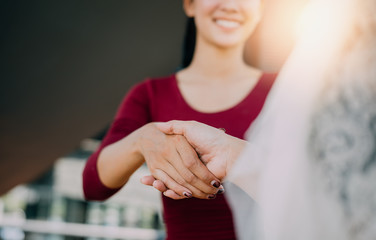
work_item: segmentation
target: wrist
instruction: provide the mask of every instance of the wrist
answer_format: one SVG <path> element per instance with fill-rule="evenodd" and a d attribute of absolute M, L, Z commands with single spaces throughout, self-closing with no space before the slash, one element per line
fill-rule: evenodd
<path fill-rule="evenodd" d="M 148 132 L 148 130 L 150 127 L 150 123 L 148 123 L 138 129 L 134 132 L 132 133 L 133 135 L 134 140 L 133 142 L 134 154 L 135 154 L 142 157 L 143 159 L 144 153 L 144 148 L 143 146 L 145 141 L 145 137 Z"/>
<path fill-rule="evenodd" d="M 145 161 L 143 156 L 139 150 L 138 144 L 138 140 L 139 136 L 138 130 L 137 130 L 120 140 L 116 142 L 105 147 L 98 156 L 98 160 L 97 164 L 99 177 L 104 185 L 110 188 L 118 188 L 122 186 L 127 182 L 129 178 Z"/>
<path fill-rule="evenodd" d="M 148 123 L 136 130 L 134 133 L 134 139 L 135 137 L 134 144 L 134 149 L 135 153 L 139 155 L 144 159 L 145 155 L 145 151 L 150 149 L 151 140 L 155 138 L 157 135 L 155 134 L 157 130 L 159 132 L 154 123 Z M 153 136 L 155 137 L 150 137 Z"/>

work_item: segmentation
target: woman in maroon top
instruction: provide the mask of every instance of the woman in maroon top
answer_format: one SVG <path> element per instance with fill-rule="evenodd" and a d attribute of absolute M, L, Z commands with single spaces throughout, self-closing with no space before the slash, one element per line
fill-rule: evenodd
<path fill-rule="evenodd" d="M 127 181 L 137 168 L 146 163 L 154 178 L 166 183 L 167 190 L 163 194 L 164 218 L 167 229 L 167 239 L 236 239 L 233 224 L 232 215 L 224 196 L 215 194 L 222 191 L 220 179 L 213 175 L 200 160 L 196 153 L 183 136 L 164 135 L 153 122 L 161 122 L 172 120 L 196 120 L 218 128 L 225 128 L 227 133 L 242 139 L 246 130 L 259 113 L 275 78 L 275 74 L 266 74 L 247 65 L 242 58 L 245 42 L 253 31 L 260 17 L 260 0 L 184 0 L 184 9 L 188 17 L 192 17 L 197 28 L 193 58 L 189 66 L 171 76 L 155 79 L 149 79 L 132 88 L 122 103 L 111 127 L 99 148 L 88 160 L 83 175 L 85 197 L 90 200 L 104 200 L 116 193 Z"/>

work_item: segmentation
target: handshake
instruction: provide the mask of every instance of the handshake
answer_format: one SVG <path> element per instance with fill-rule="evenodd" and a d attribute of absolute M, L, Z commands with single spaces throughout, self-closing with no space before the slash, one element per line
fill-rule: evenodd
<path fill-rule="evenodd" d="M 235 161 L 248 142 L 231 136 L 227 134 L 222 130 L 194 121 L 175 121 L 151 123 L 144 126 L 149 129 L 147 136 L 143 137 L 141 151 L 151 173 L 151 175 L 142 177 L 141 182 L 146 185 L 152 186 L 163 193 L 165 196 L 176 200 L 195 197 L 202 199 L 214 199 L 216 195 L 225 192 L 221 182 L 226 176 Z"/>

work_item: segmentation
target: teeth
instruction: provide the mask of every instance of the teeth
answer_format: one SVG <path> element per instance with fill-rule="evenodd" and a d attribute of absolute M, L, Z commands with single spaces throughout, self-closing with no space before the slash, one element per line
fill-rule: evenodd
<path fill-rule="evenodd" d="M 216 23 L 221 26 L 223 27 L 230 28 L 234 28 L 239 26 L 239 22 L 227 20 L 216 20 Z"/>

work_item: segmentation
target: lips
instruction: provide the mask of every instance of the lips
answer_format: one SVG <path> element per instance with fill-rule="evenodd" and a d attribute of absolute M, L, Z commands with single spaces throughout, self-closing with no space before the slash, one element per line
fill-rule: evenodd
<path fill-rule="evenodd" d="M 240 22 L 239 21 L 224 19 L 217 19 L 216 18 L 215 23 L 218 25 L 224 28 L 228 28 L 231 29 L 236 28 L 240 26 Z"/>

